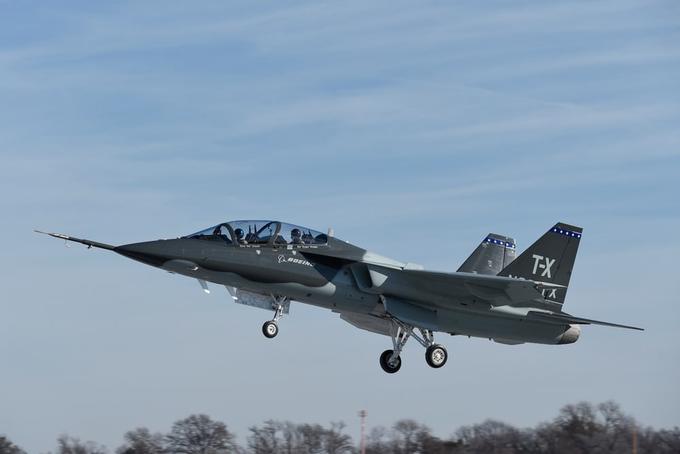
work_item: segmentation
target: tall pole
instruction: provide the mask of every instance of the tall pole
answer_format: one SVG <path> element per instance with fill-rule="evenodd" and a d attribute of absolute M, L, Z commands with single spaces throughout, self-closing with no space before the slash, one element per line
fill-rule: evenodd
<path fill-rule="evenodd" d="M 360 452 L 361 454 L 365 454 L 365 421 L 367 414 L 368 413 L 364 410 L 359 411 L 359 415 L 361 419 L 361 427 L 360 448 Z"/>
<path fill-rule="evenodd" d="M 633 426 L 632 447 L 632 452 L 633 454 L 637 454 L 638 452 L 638 445 L 637 430 L 637 426 Z"/>

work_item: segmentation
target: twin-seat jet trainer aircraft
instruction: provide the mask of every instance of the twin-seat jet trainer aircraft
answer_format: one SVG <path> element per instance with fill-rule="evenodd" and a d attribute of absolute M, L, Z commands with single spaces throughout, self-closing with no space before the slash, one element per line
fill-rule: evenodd
<path fill-rule="evenodd" d="M 489 234 L 455 273 L 426 271 L 420 266 L 383 257 L 315 230 L 282 222 L 243 220 L 223 223 L 184 237 L 115 246 L 55 233 L 46 233 L 51 236 L 111 251 L 152 266 L 196 279 L 207 293 L 209 282 L 225 285 L 235 302 L 273 311 L 273 318 L 263 324 L 262 332 L 271 339 L 279 333 L 278 322 L 288 312 L 291 300 L 331 309 L 355 327 L 392 337 L 392 348 L 382 352 L 379 363 L 386 373 L 396 373 L 401 367 L 401 352 L 409 339 L 413 338 L 426 349 L 425 358 L 429 366 L 440 369 L 447 361 L 447 349 L 434 341 L 434 332 L 487 338 L 503 344 L 539 343 L 544 344 L 569 344 L 577 341 L 581 332 L 580 325 L 592 324 L 635 329 L 639 328 L 572 316 L 562 310 L 582 231 L 579 227 L 558 223 L 516 258 L 515 240 L 505 235 Z"/>

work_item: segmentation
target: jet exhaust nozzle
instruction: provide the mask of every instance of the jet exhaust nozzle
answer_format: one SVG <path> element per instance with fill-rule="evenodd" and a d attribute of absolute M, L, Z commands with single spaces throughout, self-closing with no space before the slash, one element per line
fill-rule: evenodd
<path fill-rule="evenodd" d="M 568 344 L 575 343 L 579 339 L 581 332 L 581 327 L 578 325 L 569 325 L 569 327 L 560 337 L 557 344 Z"/>

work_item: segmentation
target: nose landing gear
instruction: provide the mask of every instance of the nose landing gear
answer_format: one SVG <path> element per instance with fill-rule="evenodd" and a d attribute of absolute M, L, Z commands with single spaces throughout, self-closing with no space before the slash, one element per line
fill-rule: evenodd
<path fill-rule="evenodd" d="M 277 323 L 274 321 L 268 321 L 264 323 L 262 327 L 262 331 L 265 337 L 270 338 L 274 338 L 278 333 L 279 329 Z"/>
<path fill-rule="evenodd" d="M 290 304 L 289 298 L 284 296 L 276 296 L 272 295 L 273 302 L 272 306 L 275 310 L 273 319 L 264 323 L 262 327 L 262 331 L 265 337 L 270 338 L 276 337 L 279 331 L 278 325 L 278 321 L 283 315 L 285 307 Z"/>

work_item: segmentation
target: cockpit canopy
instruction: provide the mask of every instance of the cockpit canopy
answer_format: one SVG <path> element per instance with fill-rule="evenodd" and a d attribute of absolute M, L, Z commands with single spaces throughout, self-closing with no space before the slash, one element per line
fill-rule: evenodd
<path fill-rule="evenodd" d="M 182 238 L 186 238 L 220 241 L 236 245 L 288 245 L 303 246 L 324 245 L 328 243 L 328 235 L 305 227 L 276 221 L 256 220 L 239 220 L 237 221 L 225 222 Z"/>

